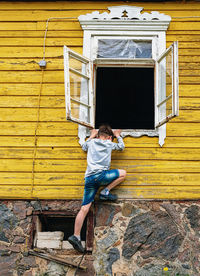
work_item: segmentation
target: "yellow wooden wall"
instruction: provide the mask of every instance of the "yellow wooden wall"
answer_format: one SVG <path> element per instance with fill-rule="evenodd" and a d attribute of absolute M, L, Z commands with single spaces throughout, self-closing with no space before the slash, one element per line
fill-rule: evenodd
<path fill-rule="evenodd" d="M 46 44 L 46 53 L 47 67 L 45 71 L 41 92 L 39 116 L 39 121 L 37 125 L 38 103 L 42 73 L 37 63 L 43 58 L 43 39 L 47 19 L 51 17 L 75 17 L 96 10 L 102 12 L 107 10 L 107 6 L 128 4 L 124 2 L 10 2 L 0 2 L 0 149 L 0 198 L 75 198 L 81 198 L 83 193 L 83 179 L 86 166 L 86 155 L 81 149 L 78 143 L 77 132 L 77 125 L 66 121 L 65 116 L 63 57 L 63 44 L 82 54 L 83 33 L 77 19 L 50 21 Z M 158 138 L 125 138 L 126 148 L 123 153 L 113 153 L 112 168 L 125 168 L 128 173 L 126 180 L 117 191 L 120 198 L 187 199 L 200 198 L 200 3 L 194 2 L 176 1 L 163 3 L 151 3 L 133 2 L 129 5 L 143 6 L 147 12 L 158 11 L 172 16 L 172 21 L 167 32 L 167 47 L 175 40 L 179 40 L 180 94 L 180 117 L 167 124 L 167 136 L 164 147 L 160 148 L 158 144 Z M 35 142 L 38 148 L 34 152 Z M 175 18 L 177 17 L 192 17 L 190 18 Z M 37 135 L 35 139 L 35 129 Z"/>

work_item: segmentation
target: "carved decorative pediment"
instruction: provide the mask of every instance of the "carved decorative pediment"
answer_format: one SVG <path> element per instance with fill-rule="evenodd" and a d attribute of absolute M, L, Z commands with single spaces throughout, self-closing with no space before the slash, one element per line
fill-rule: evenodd
<path fill-rule="evenodd" d="M 118 6 L 108 7 L 109 12 L 111 13 L 105 12 L 100 14 L 98 11 L 94 11 L 94 12 L 79 16 L 79 21 L 96 20 L 140 20 L 149 21 L 156 20 L 167 21 L 171 21 L 171 17 L 167 15 L 160 13 L 156 11 L 152 11 L 151 13 L 144 12 L 146 13 L 142 13 L 140 12 L 144 9 L 142 7 L 130 6 L 122 5 L 124 6 Z"/>

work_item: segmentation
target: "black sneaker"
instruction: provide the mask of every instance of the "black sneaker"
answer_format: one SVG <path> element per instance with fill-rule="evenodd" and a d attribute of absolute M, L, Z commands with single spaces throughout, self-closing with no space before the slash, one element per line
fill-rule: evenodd
<path fill-rule="evenodd" d="M 85 250 L 84 249 L 81 243 L 81 241 L 75 236 L 73 235 L 68 238 L 68 242 L 72 245 L 74 249 L 82 253 L 84 253 Z"/>
<path fill-rule="evenodd" d="M 100 194 L 99 198 L 101 199 L 99 200 L 111 201 L 115 201 L 119 198 L 118 197 L 117 195 L 114 195 L 110 193 L 107 195 Z"/>

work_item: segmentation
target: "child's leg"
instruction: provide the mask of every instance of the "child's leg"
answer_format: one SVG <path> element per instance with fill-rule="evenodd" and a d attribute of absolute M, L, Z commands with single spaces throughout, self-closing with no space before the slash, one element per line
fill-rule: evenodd
<path fill-rule="evenodd" d="M 87 214 L 88 214 L 89 210 L 91 206 L 92 202 L 86 205 L 83 205 L 80 210 L 76 217 L 75 222 L 74 231 L 74 235 L 76 236 L 80 236 L 81 231 L 83 223 Z"/>
<path fill-rule="evenodd" d="M 123 181 L 124 181 L 124 180 L 126 176 L 126 171 L 124 170 L 119 169 L 118 172 L 119 170 L 119 177 L 113 181 L 106 187 L 109 191 L 113 188 L 115 187 Z"/>
<path fill-rule="evenodd" d="M 100 192 L 100 199 L 103 200 L 116 200 L 118 198 L 117 195 L 112 195 L 110 192 L 111 189 L 115 187 L 119 184 L 125 179 L 126 175 L 126 171 L 125 170 L 121 170 L 117 169 L 119 170 L 113 170 L 107 171 L 107 172 L 102 182 L 105 186 L 106 182 L 110 184 Z M 117 171 L 117 176 L 116 174 Z"/>
<path fill-rule="evenodd" d="M 93 175 L 95 176 L 88 177 L 85 182 L 84 194 L 83 199 L 82 206 L 76 217 L 75 221 L 74 230 L 74 235 L 70 236 L 68 239 L 68 240 L 76 250 L 83 253 L 84 251 L 84 249 L 81 243 L 80 235 L 84 220 L 88 213 L 95 196 L 98 190 L 99 186 L 97 184 L 96 186 L 95 180 L 97 177 L 97 175 Z"/>

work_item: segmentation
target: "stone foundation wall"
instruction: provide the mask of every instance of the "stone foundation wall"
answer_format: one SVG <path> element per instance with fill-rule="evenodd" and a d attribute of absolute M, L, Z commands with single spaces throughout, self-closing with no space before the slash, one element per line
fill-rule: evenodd
<path fill-rule="evenodd" d="M 95 246 L 93 251 L 94 261 L 94 265 L 97 275 L 102 276 L 108 275 L 119 276 L 158 276 L 163 275 L 184 276 L 188 275 L 193 276 L 200 276 L 200 202 L 185 201 L 181 202 L 170 202 L 164 201 L 160 202 L 146 201 L 128 201 L 117 204 L 96 204 Z"/>
<path fill-rule="evenodd" d="M 78 271 L 76 275 L 121 276 L 158 276 L 162 275 L 185 276 L 200 276 L 200 201 L 161 201 L 157 202 L 153 201 L 123 201 L 116 203 L 109 203 L 95 202 L 94 207 L 95 226 L 94 233 L 94 245 L 92 254 L 85 255 L 82 264 L 88 267 L 87 272 Z M 74 275 L 75 269 L 64 266 L 36 257 L 27 254 L 27 246 L 30 240 L 30 235 L 32 235 L 33 217 L 33 212 L 41 210 L 79 210 L 80 206 L 80 201 L 24 201 L 9 201 L 0 201 L 0 276 L 27 276 L 36 275 L 63 276 Z M 73 258 L 79 262 L 81 256 L 73 250 L 68 250 L 67 252 L 59 251 L 55 254 L 62 256 Z"/>

